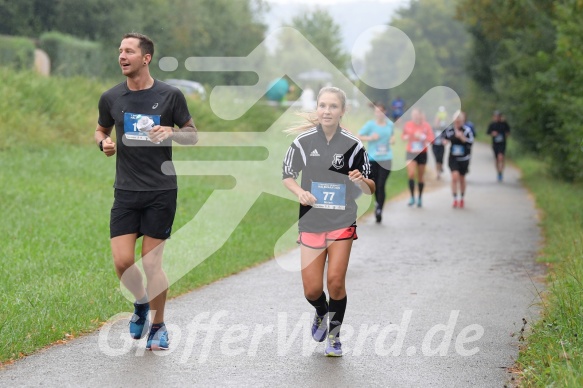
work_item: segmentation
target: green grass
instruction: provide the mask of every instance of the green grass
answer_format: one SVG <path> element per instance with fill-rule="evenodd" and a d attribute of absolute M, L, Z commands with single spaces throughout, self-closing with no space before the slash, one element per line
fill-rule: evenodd
<path fill-rule="evenodd" d="M 542 216 L 540 223 L 544 234 L 545 243 L 538 260 L 551 263 L 548 278 L 548 288 L 541 301 L 543 307 L 540 320 L 533 325 L 532 330 L 521 350 L 518 362 L 521 372 L 521 385 L 543 387 L 549 386 L 566 387 L 583 387 L 583 207 L 581 201 L 583 197 L 583 185 L 558 181 L 548 174 L 545 164 L 539 160 L 517 154 L 514 159 L 523 172 L 523 181 L 534 195 Z"/>
<path fill-rule="evenodd" d="M 112 266 L 108 235 L 109 212 L 113 193 L 114 159 L 107 159 L 92 146 L 66 146 L 20 149 L 0 152 L 0 164 L 6 173 L 1 175 L 3 221 L 0 227 L 0 233 L 5 236 L 0 264 L 0 273 L 3 285 L 0 296 L 4 302 L 0 314 L 0 334 L 3 340 L 0 346 L 0 360 L 5 361 L 33 351 L 52 342 L 94 329 L 117 312 L 127 310 L 129 305 L 119 291 L 119 284 Z M 172 287 L 170 295 L 174 296 L 241 270 L 272 257 L 275 241 L 294 223 L 298 206 L 292 201 L 264 194 L 257 201 L 223 247 Z M 192 218 L 216 188 L 226 187 L 222 179 L 199 177 L 180 177 L 179 205 L 175 226 L 177 230 Z M 277 212 L 268 211 L 277 208 Z"/>
<path fill-rule="evenodd" d="M 31 73 L 18 73 L 0 68 L 0 93 L 11 97 L 0 100 L 0 165 L 3 170 L 0 179 L 2 221 L 0 228 L 2 239 L 0 267 L 2 307 L 0 311 L 0 364 L 31 353 L 49 344 L 94 330 L 116 313 L 130 310 L 131 305 L 122 295 L 112 262 L 109 241 L 109 213 L 113 198 L 114 158 L 105 158 L 97 149 L 92 140 L 97 114 L 97 101 L 102 91 L 111 86 L 83 79 L 44 78 Z M 278 196 L 262 193 L 223 247 L 170 287 L 170 297 L 175 296 L 260 263 L 271 258 L 277 241 L 297 219 L 297 203 Z M 265 131 L 284 111 L 257 105 L 240 120 L 224 121 L 216 118 L 207 104 L 189 100 L 189 106 L 199 129 L 207 131 Z M 179 176 L 179 199 L 174 231 L 187 224 L 195 216 L 215 190 L 232 188 L 232 179 L 213 176 Z M 225 160 L 242 161 L 250 159 L 249 150 L 241 147 L 232 149 L 195 147 L 175 149 L 175 160 Z M 392 174 L 388 184 L 389 197 L 405 189 L 406 177 L 403 170 Z M 276 155 L 277 164 L 263 164 L 265 169 L 275 169 L 278 176 L 283 154 Z M 292 139 L 282 134 L 280 141 L 284 147 Z M 283 246 L 290 248 L 296 245 L 291 238 Z"/>

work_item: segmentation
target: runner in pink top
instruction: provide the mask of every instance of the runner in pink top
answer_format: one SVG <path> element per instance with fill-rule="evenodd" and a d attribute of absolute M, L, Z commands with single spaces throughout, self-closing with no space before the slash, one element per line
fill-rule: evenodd
<path fill-rule="evenodd" d="M 422 194 L 424 186 L 424 174 L 427 161 L 427 148 L 434 140 L 434 135 L 430 124 L 425 119 L 423 112 L 420 109 L 414 108 L 411 114 L 411 120 L 405 123 L 402 135 L 402 139 L 407 141 L 406 153 L 407 167 L 411 197 L 408 205 L 412 207 L 415 203 L 415 172 L 417 172 L 417 177 L 419 194 L 418 196 L 417 207 L 422 207 Z"/>

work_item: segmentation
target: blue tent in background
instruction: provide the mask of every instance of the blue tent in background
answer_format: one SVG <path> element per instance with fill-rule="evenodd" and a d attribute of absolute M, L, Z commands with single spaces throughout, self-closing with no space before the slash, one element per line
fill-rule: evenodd
<path fill-rule="evenodd" d="M 271 101 L 281 101 L 285 97 L 288 92 L 289 88 L 289 84 L 287 80 L 283 78 L 278 78 L 273 81 L 268 85 L 266 93 L 266 98 Z"/>

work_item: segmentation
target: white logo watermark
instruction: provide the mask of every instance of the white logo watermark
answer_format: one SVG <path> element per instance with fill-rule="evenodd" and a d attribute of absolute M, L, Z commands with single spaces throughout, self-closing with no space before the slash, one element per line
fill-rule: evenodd
<path fill-rule="evenodd" d="M 175 353 L 180 363 L 194 362 L 205 363 L 213 356 L 230 357 L 256 357 L 261 348 L 262 353 L 267 350 L 271 356 L 284 357 L 294 354 L 307 357 L 318 351 L 323 345 L 313 340 L 310 334 L 313 313 L 303 313 L 295 323 L 286 312 L 279 312 L 275 323 L 262 322 L 251 325 L 234 323 L 227 310 L 221 310 L 213 313 L 207 312 L 198 313 L 184 328 L 174 324 L 167 324 L 171 343 L 170 349 L 153 354 L 164 357 Z M 414 310 L 405 310 L 399 323 L 382 324 L 376 323 L 369 324 L 363 323 L 356 327 L 346 323 L 342 324 L 341 337 L 344 354 L 356 357 L 371 354 L 383 357 L 398 357 L 404 355 L 410 357 L 417 355 L 428 357 L 437 356 L 443 357 L 454 353 L 463 357 L 473 356 L 479 352 L 480 348 L 477 343 L 484 335 L 484 328 L 477 323 L 458 328 L 459 310 L 451 311 L 447 322 L 433 325 L 421 336 L 416 329 L 414 338 L 410 338 L 410 328 Z M 132 339 L 127 331 L 127 312 L 113 317 L 100 329 L 98 344 L 100 351 L 108 356 L 117 357 L 132 353 L 136 356 L 143 356 L 146 351 L 143 342 Z M 411 344 L 404 349 L 406 343 Z"/>
<path fill-rule="evenodd" d="M 236 183 L 231 189 L 215 190 L 192 219 L 172 235 L 165 245 L 163 267 L 168 279 L 168 288 L 222 247 L 262 193 L 266 193 L 289 199 L 296 200 L 281 183 L 281 169 L 282 161 L 290 141 L 282 132 L 286 118 L 295 114 L 299 106 L 292 106 L 264 132 L 225 133 L 204 132 L 205 128 L 200 128 L 198 147 L 262 147 L 268 151 L 268 157 L 263 160 L 238 161 L 173 161 L 177 175 L 214 176 L 232 177 Z M 282 62 L 276 68 L 265 65 L 264 59 L 269 53 L 267 41 L 282 33 L 292 37 L 295 43 L 289 50 L 300 50 L 311 59 L 309 65 L 330 74 L 335 86 L 351 93 L 352 101 L 359 101 L 360 106 L 365 106 L 371 102 L 340 69 L 336 67 L 298 31 L 290 27 L 283 27 L 269 36 L 246 57 L 190 57 L 185 62 L 186 69 L 193 71 L 218 71 L 255 72 L 260 80 L 255 85 L 215 86 L 209 98 L 213 113 L 222 119 L 233 120 L 239 119 L 263 98 L 268 86 L 273 79 L 286 76 L 298 85 L 306 84 L 299 74 L 307 69 L 298 64 Z M 382 49 L 372 53 L 371 60 L 382 64 L 382 71 L 356 72 L 362 81 L 376 88 L 394 87 L 404 82 L 410 75 L 415 63 L 415 52 L 412 41 L 399 29 L 384 25 L 388 42 Z M 408 112 L 416 108 L 426 112 L 435 112 L 441 106 L 445 106 L 449 113 L 460 109 L 461 101 L 456 92 L 446 86 L 435 86 L 429 90 L 417 101 L 409 106 Z M 296 241 L 298 228 L 296 222 L 282 235 L 274 248 L 275 256 L 289 248 L 289 241 Z M 179 64 L 175 57 L 160 58 L 159 65 L 162 70 L 169 71 L 175 70 Z M 358 216 L 362 215 L 370 206 L 373 196 L 361 196 L 358 200 Z M 278 264 L 286 271 L 297 271 L 301 270 L 300 264 L 278 260 Z M 393 160 L 392 170 L 405 169 L 405 160 Z M 134 297 L 123 285 L 123 278 L 119 287 L 128 300 L 133 301 Z M 154 298 L 167 288 L 154 289 L 150 286 L 149 297 Z M 162 165 L 162 171 L 171 171 L 168 166 Z M 128 270 L 123 275 L 132 276 L 133 271 Z M 140 269 L 142 259 L 135 264 Z M 150 253 L 156 255 L 157 249 Z"/>

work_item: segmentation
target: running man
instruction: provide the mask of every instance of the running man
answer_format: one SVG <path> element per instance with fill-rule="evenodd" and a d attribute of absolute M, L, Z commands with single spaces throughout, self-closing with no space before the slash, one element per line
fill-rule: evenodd
<path fill-rule="evenodd" d="M 368 152 L 370 159 L 371 168 L 376 187 L 375 196 L 376 201 L 375 212 L 376 223 L 382 222 L 382 211 L 386 196 L 386 190 L 385 186 L 390 174 L 392 159 L 392 152 L 391 145 L 395 143 L 393 123 L 387 118 L 385 106 L 381 103 L 373 103 L 375 119 L 367 122 L 360 130 L 358 136 L 360 140 L 368 142 Z"/>
<path fill-rule="evenodd" d="M 488 127 L 487 134 L 491 136 L 497 174 L 497 178 L 500 183 L 503 179 L 503 172 L 505 165 L 505 152 L 507 139 L 510 135 L 510 127 L 506 121 L 503 118 L 502 112 L 496 110 L 493 114 L 493 120 Z"/>
<path fill-rule="evenodd" d="M 395 122 L 404 114 L 405 110 L 405 103 L 403 99 L 398 96 L 392 101 L 391 105 L 393 122 Z"/>
<path fill-rule="evenodd" d="M 346 110 L 346 94 L 336 87 L 323 87 L 317 97 L 316 118 L 305 125 L 288 130 L 289 133 L 300 133 L 289 147 L 283 162 L 283 183 L 300 201 L 299 235 L 298 242 L 301 248 L 301 272 L 305 298 L 316 310 L 312 328 L 312 337 L 319 342 L 326 340 L 325 356 L 342 357 L 340 334 L 347 303 L 345 280 L 353 240 L 357 239 L 356 228 L 357 206 L 355 200 L 361 193 L 372 194 L 375 190 L 375 183 L 370 177 L 370 166 L 367 154 L 361 141 L 348 131 L 340 127 L 340 121 Z M 326 260 L 328 261 L 327 275 L 328 303 L 323 283 Z M 301 186 L 296 180 L 301 172 Z"/>
<path fill-rule="evenodd" d="M 94 138 L 101 151 L 108 157 L 117 153 L 114 201 L 111 211 L 110 226 L 111 245 L 115 269 L 118 276 L 136 299 L 129 329 L 131 337 L 138 340 L 149 333 L 146 348 L 150 350 L 168 350 L 169 337 L 164 322 L 164 312 L 168 282 L 162 267 L 162 256 L 165 240 L 170 237 L 176 209 L 177 189 L 177 179 L 172 164 L 164 174 L 161 168 L 163 163 L 172 161 L 172 141 L 182 144 L 195 144 L 198 140 L 197 130 L 187 107 L 186 100 L 180 90 L 151 77 L 149 69 L 154 53 L 154 43 L 147 36 L 137 33 L 128 33 L 123 36 L 119 49 L 118 61 L 126 80 L 103 93 L 98 104 L 99 116 Z M 143 235 L 141 256 L 147 282 L 145 289 L 140 271 L 135 265 L 135 251 L 137 239 Z M 114 126 L 117 143 L 110 137 Z M 147 318 L 150 312 L 152 326 Z"/>
<path fill-rule="evenodd" d="M 433 131 L 430 125 L 424 118 L 423 112 L 417 108 L 413 108 L 411 115 L 411 120 L 405 123 L 402 135 L 402 139 L 407 142 L 406 151 L 407 168 L 409 188 L 411 196 L 408 205 L 411 207 L 415 205 L 415 175 L 417 172 L 418 194 L 417 207 L 422 207 L 422 195 L 424 187 L 424 175 L 427 162 L 427 147 L 435 140 Z"/>
<path fill-rule="evenodd" d="M 453 208 L 465 208 L 464 199 L 466 187 L 466 183 L 465 176 L 468 171 L 471 154 L 471 149 L 474 139 L 473 132 L 468 126 L 464 125 L 465 117 L 462 112 L 457 111 L 454 115 L 454 123 L 445 130 L 445 138 L 451 145 L 449 155 L 449 165 L 452 175 L 451 185 L 453 198 Z M 458 191 L 460 194 L 460 198 L 458 202 Z"/>

